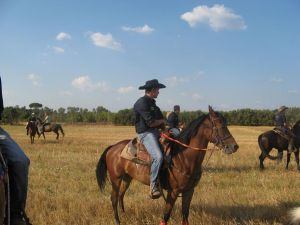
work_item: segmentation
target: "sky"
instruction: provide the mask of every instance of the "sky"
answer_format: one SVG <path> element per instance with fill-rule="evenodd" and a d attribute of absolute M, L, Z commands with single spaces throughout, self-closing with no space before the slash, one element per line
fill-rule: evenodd
<path fill-rule="evenodd" d="M 299 107 L 300 84 L 300 0 L 253 0 L 249 1 L 233 0 L 224 1 L 202 0 L 52 0 L 0 0 L 0 75 L 2 79 L 4 106 L 26 106 L 35 101 L 51 108 L 74 106 L 91 109 L 102 106 L 112 111 L 116 111 L 127 108 L 132 108 L 136 100 L 145 93 L 137 88 L 144 85 L 147 80 L 157 79 L 168 87 L 160 90 L 156 104 L 163 110 L 171 110 L 175 104 L 179 104 L 182 111 L 197 110 L 207 111 L 209 105 L 218 110 L 231 110 L 244 108 L 263 109 L 275 109 L 282 105 Z"/>

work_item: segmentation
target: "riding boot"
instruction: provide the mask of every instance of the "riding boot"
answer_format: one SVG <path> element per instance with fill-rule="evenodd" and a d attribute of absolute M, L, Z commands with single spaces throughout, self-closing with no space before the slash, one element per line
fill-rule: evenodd
<path fill-rule="evenodd" d="M 161 196 L 161 192 L 157 182 L 150 185 L 150 196 L 152 199 L 156 199 L 160 197 Z"/>
<path fill-rule="evenodd" d="M 288 151 L 290 153 L 295 152 L 294 139 L 294 137 L 293 137 L 289 140 Z"/>

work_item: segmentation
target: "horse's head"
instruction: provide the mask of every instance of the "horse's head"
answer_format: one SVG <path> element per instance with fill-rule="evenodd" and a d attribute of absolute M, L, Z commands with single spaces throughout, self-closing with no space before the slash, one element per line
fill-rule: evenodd
<path fill-rule="evenodd" d="M 239 147 L 232 135 L 228 129 L 226 120 L 221 114 L 217 113 L 213 110 L 211 106 L 209 106 L 209 118 L 211 131 L 209 137 L 209 141 L 213 143 L 227 154 L 229 154 L 233 153 L 237 151 Z"/>

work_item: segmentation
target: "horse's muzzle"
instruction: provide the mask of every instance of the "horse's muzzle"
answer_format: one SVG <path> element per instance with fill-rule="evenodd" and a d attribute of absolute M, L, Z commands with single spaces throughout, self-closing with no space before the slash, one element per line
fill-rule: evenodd
<path fill-rule="evenodd" d="M 231 154 L 237 151 L 239 147 L 237 144 L 228 144 L 230 145 L 225 145 L 223 148 L 223 149 L 226 154 Z"/>

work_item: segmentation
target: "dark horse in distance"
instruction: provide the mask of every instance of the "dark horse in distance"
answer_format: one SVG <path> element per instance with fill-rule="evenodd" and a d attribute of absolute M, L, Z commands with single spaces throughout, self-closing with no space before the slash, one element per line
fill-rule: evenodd
<path fill-rule="evenodd" d="M 37 125 L 36 121 L 30 121 L 28 124 L 28 132 L 31 142 L 32 145 L 34 142 L 35 135 L 38 133 L 39 134 Z"/>
<path fill-rule="evenodd" d="M 43 135 L 43 136 L 45 140 L 45 136 L 44 132 L 53 132 L 57 135 L 56 138 L 58 141 L 59 137 L 59 130 L 62 134 L 64 138 L 64 134 L 65 135 L 61 125 L 59 124 L 53 123 L 49 125 L 45 126 L 45 129 L 43 129 L 43 124 L 41 120 L 42 119 L 37 118 L 37 126 L 40 133 L 39 135 Z"/>
<path fill-rule="evenodd" d="M 260 169 L 264 169 L 265 168 L 263 162 L 266 157 L 272 160 L 280 160 L 282 159 L 283 151 L 288 149 L 288 140 L 280 135 L 276 132 L 274 130 L 270 130 L 259 135 L 258 139 L 258 143 L 261 150 L 261 153 L 259 157 L 260 163 Z M 299 159 L 300 135 L 300 120 L 295 123 L 295 124 L 292 129 L 292 131 L 295 136 L 295 140 L 294 145 L 297 150 L 294 153 L 297 166 L 297 168 L 300 172 Z M 278 150 L 278 154 L 277 156 L 273 156 L 269 155 L 270 151 L 274 148 Z M 288 169 L 288 167 L 290 160 L 291 153 L 287 152 L 287 158 L 286 169 Z"/>
<path fill-rule="evenodd" d="M 185 146 L 173 143 L 171 153 L 172 157 L 171 162 L 167 168 L 162 170 L 160 174 L 160 181 L 161 187 L 167 191 L 167 197 L 161 225 L 166 225 L 170 217 L 172 209 L 179 194 L 182 194 L 182 225 L 188 225 L 188 220 L 190 204 L 194 193 L 194 189 L 200 180 L 202 172 L 202 164 L 205 156 L 208 143 L 211 142 L 228 154 L 238 151 L 238 146 L 235 140 L 227 128 L 226 119 L 216 112 L 209 106 L 209 114 L 201 116 L 197 119 L 191 122 L 181 134 L 178 140 L 185 144 Z M 149 167 L 137 164 L 131 161 L 121 158 L 120 155 L 122 150 L 130 140 L 123 140 L 105 149 L 99 160 L 96 171 L 96 176 L 100 190 L 103 191 L 107 178 L 107 171 L 109 172 L 110 180 L 112 185 L 111 200 L 114 213 L 114 217 L 116 224 L 120 224 L 118 212 L 118 202 L 121 208 L 124 213 L 124 205 L 123 200 L 125 193 L 133 179 L 137 180 L 145 185 L 149 185 Z"/>

